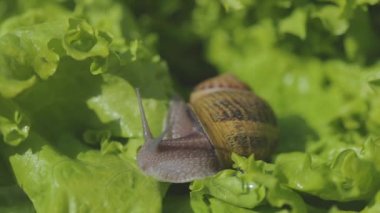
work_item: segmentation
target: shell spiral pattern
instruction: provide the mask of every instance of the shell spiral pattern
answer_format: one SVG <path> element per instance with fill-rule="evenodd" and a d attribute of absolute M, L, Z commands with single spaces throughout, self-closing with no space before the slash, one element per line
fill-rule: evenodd
<path fill-rule="evenodd" d="M 225 74 L 206 81 L 197 86 L 190 99 L 190 103 L 195 113 L 199 119 L 203 127 L 208 134 L 219 158 L 226 167 L 231 163 L 230 156 L 232 152 L 245 156 L 255 153 L 255 159 L 265 159 L 272 153 L 277 141 L 277 131 L 275 115 L 269 105 L 262 99 L 249 90 L 249 87 L 231 75 Z"/>

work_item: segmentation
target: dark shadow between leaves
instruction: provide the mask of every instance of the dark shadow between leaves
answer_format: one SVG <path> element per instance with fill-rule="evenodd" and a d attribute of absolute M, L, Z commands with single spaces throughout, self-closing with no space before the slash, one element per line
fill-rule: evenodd
<path fill-rule="evenodd" d="M 280 131 L 279 136 L 279 141 L 278 146 L 276 150 L 276 153 L 290 152 L 301 151 L 301 152 L 305 151 L 306 145 L 307 142 L 313 140 L 317 140 L 318 136 L 317 132 L 301 117 L 297 115 L 291 115 L 287 116 L 278 118 L 278 127 Z"/>
<path fill-rule="evenodd" d="M 189 183 L 183 183 L 181 184 L 171 184 L 168 190 L 165 195 L 163 202 L 163 212 L 192 212 L 192 210 L 190 204 L 190 196 Z"/>
<path fill-rule="evenodd" d="M 340 201 L 324 200 L 316 196 L 308 194 L 304 192 L 300 192 L 300 193 L 304 200 L 307 204 L 318 209 L 322 209 L 326 211 L 334 207 L 336 207 L 340 210 L 345 211 L 353 211 L 358 212 L 364 209 L 368 202 L 363 200 L 345 201 L 346 202 Z"/>

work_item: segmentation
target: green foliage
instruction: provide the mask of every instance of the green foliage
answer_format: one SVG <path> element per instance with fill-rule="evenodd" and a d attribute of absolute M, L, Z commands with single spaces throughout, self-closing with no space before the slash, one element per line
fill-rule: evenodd
<path fill-rule="evenodd" d="M 77 1 L 73 10 L 63 4 L 36 2 L 39 6 L 31 4 L 25 9 L 3 21 L 0 28 L 0 136 L 1 157 L 0 178 L 0 190 L 9 193 L 0 195 L 0 208 L 2 212 L 20 212 L 36 210 L 38 212 L 100 212 L 111 211 L 160 212 L 162 198 L 166 187 L 141 173 L 134 162 L 137 148 L 142 142 L 142 135 L 134 88 L 140 87 L 153 132 L 157 134 L 161 131 L 162 120 L 165 116 L 168 96 L 172 92 L 166 65 L 150 46 L 150 42 L 136 33 L 137 29 L 127 9 L 120 4 L 109 1 Z M 109 15 L 100 12 L 108 11 Z"/>
<path fill-rule="evenodd" d="M 159 1 L 69 0 L 52 1 L 40 0 L 5 0 L 0 2 L 0 212 L 158 212 L 162 211 L 209 212 L 338 212 L 349 211 L 378 212 L 380 203 L 380 160 L 379 156 L 380 116 L 380 21 L 379 0 L 344 1 L 315 1 L 197 0 L 193 2 L 174 0 Z M 183 192 L 180 196 L 167 189 L 168 185 L 144 176 L 136 165 L 135 156 L 143 140 L 134 88 L 141 88 L 146 113 L 154 135 L 160 134 L 173 84 L 184 94 L 196 82 L 218 72 L 231 72 L 244 81 L 259 95 L 269 102 L 277 115 L 280 132 L 280 140 L 276 152 L 268 162 L 233 155 L 234 168 L 224 170 L 212 177 L 194 181 L 190 186 L 190 192 Z M 168 70 L 175 81 L 170 79 Z"/>

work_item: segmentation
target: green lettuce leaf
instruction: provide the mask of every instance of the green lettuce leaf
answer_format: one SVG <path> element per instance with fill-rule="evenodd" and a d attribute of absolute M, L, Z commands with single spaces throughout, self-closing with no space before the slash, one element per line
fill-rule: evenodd
<path fill-rule="evenodd" d="M 48 146 L 43 146 L 40 151 L 34 152 L 29 150 L 23 154 L 15 155 L 11 157 L 11 163 L 15 173 L 18 182 L 31 199 L 37 212 L 63 212 L 82 211 L 101 212 L 108 211 L 112 209 L 116 211 L 156 212 L 160 212 L 161 204 L 161 197 L 160 184 L 151 178 L 142 174 L 131 159 L 126 159 L 113 155 L 102 155 L 98 152 L 94 151 L 84 152 L 78 155 L 77 159 L 71 159 L 58 153 Z"/>
<path fill-rule="evenodd" d="M 25 194 L 25 193 L 17 184 L 12 173 L 12 170 L 8 163 L 8 159 L 5 158 L 4 153 L 4 146 L 8 146 L 3 143 L 0 138 L 0 150 L 1 148 L 0 155 L 0 212 L 35 212 L 32 202 L 29 199 Z"/>
<path fill-rule="evenodd" d="M 160 134 L 162 121 L 166 114 L 166 107 L 167 100 L 164 99 L 169 93 L 170 84 L 167 77 L 162 77 L 148 76 L 138 71 L 143 70 L 150 70 L 157 73 L 164 73 L 165 68 L 162 64 L 154 62 L 132 62 L 124 67 L 120 67 L 120 70 L 127 71 L 124 73 L 119 73 L 116 75 L 107 74 L 103 75 L 103 83 L 100 95 L 90 98 L 87 103 L 89 108 L 95 111 L 102 122 L 107 123 L 116 121 L 120 124 L 116 125 L 119 129 L 114 131 L 114 135 L 126 137 L 134 137 L 141 136 L 140 116 L 136 105 L 137 101 L 135 97 L 135 88 L 141 88 L 142 94 L 150 99 L 146 105 L 147 115 L 149 119 L 149 123 L 158 124 L 151 127 L 153 133 L 157 135 Z M 162 89 L 158 89 L 157 81 L 162 83 Z M 132 86 L 129 82 L 133 82 Z"/>
<path fill-rule="evenodd" d="M 307 15 L 306 11 L 301 8 L 300 9 L 294 10 L 290 16 L 281 20 L 279 27 L 280 32 L 283 33 L 287 33 L 292 34 L 299 37 L 301 39 L 305 39 L 306 37 L 306 27 Z"/>
<path fill-rule="evenodd" d="M 380 211 L 380 193 L 378 192 L 370 204 L 364 209 L 363 210 L 362 212 L 365 213 L 375 212 Z"/>
<path fill-rule="evenodd" d="M 28 137 L 30 126 L 27 120 L 26 115 L 22 113 L 19 109 L 12 101 L 0 98 L 0 132 L 3 137 L 3 141 L 8 144 L 15 146 L 19 144 Z"/>
<path fill-rule="evenodd" d="M 112 211 L 160 212 L 167 186 L 143 175 L 136 165 L 135 158 L 139 146 L 143 143 L 140 120 L 134 88 L 141 88 L 144 104 L 153 132 L 160 134 L 166 111 L 168 96 L 171 92 L 171 84 L 166 66 L 151 46 L 151 42 L 140 36 L 128 9 L 117 3 L 110 1 L 99 1 L 95 4 L 87 1 L 77 1 L 74 8 L 51 3 L 32 9 L 3 21 L 0 28 L 1 46 L 3 50 L 0 54 L 0 141 L 1 148 L 0 187 L 4 192 L 9 192 L 9 197 L 1 194 L 0 209 L 6 211 L 23 211 L 52 212 L 83 211 L 99 212 Z M 99 15 L 98 10 L 107 10 L 111 15 Z"/>
<path fill-rule="evenodd" d="M 293 212 L 305 212 L 307 207 L 300 196 L 285 185 L 280 183 L 276 178 L 272 176 L 274 166 L 260 161 L 255 161 L 252 156 L 247 159 L 233 154 L 232 158 L 235 162 L 234 167 L 239 169 L 238 171 L 234 170 L 225 170 L 212 177 L 201 180 L 194 181 L 191 186 L 191 203 L 192 207 L 195 212 L 253 212 L 270 211 L 282 209 L 286 209 L 289 205 Z"/>
<path fill-rule="evenodd" d="M 304 153 L 292 153 L 279 155 L 276 159 L 276 175 L 280 177 L 282 182 L 294 189 L 312 194 L 326 200 L 348 201 L 355 200 L 368 200 L 373 197 L 380 185 L 379 178 L 379 172 L 376 168 L 376 162 L 364 159 L 352 149 L 346 149 L 336 154 L 331 154 L 330 161 L 315 155 L 308 155 Z M 363 148 L 362 153 L 371 151 Z"/>

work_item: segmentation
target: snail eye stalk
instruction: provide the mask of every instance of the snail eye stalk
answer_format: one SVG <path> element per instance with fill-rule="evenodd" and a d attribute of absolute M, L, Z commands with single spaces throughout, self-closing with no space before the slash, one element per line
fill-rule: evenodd
<path fill-rule="evenodd" d="M 138 102 L 138 105 L 141 117 L 141 121 L 143 130 L 143 133 L 145 141 L 149 143 L 153 141 L 153 137 L 149 126 L 146 118 L 145 113 L 142 102 L 141 93 L 140 95 L 140 90 L 141 89 L 137 88 L 135 89 Z"/>

